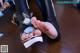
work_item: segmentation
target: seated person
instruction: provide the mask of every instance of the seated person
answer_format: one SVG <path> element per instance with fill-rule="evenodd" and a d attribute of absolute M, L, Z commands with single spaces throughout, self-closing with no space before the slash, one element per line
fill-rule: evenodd
<path fill-rule="evenodd" d="M 43 33 L 47 35 L 44 35 L 45 36 L 49 37 L 51 39 L 56 39 L 59 35 L 59 27 L 56 20 L 54 11 L 53 4 L 51 0 L 35 0 L 36 2 L 36 4 L 40 10 L 42 14 L 42 20 L 39 20 L 37 19 L 38 17 L 33 16 L 30 11 L 29 8 L 30 8 L 28 4 L 28 1 L 30 0 L 27 0 L 27 3 L 26 0 L 14 0 L 16 8 L 16 10 L 17 10 L 13 19 L 12 23 L 16 23 L 20 28 L 21 30 L 21 34 L 20 34 L 23 45 L 24 43 L 25 48 L 27 48 L 33 44 L 40 41 L 41 42 L 43 42 L 43 37 L 42 39 L 43 35 Z"/>
<path fill-rule="evenodd" d="M 32 37 L 36 37 L 36 36 L 36 35 L 33 34 L 36 33 L 34 34 L 40 34 L 38 35 L 37 36 L 39 36 L 44 35 L 41 33 L 47 34 L 44 36 L 47 36 L 51 39 L 56 39 L 59 35 L 59 27 L 56 20 L 54 11 L 53 4 L 51 0 L 35 0 L 36 2 L 36 4 L 41 11 L 43 18 L 42 16 L 42 20 L 39 20 L 37 19 L 38 17 L 33 16 L 29 19 L 31 19 L 31 26 L 32 24 L 35 29 L 34 31 L 33 29 L 33 31 L 29 33 L 23 32 L 21 35 L 21 40 L 24 42 L 28 40 L 30 40 L 34 38 Z M 18 0 L 20 1 L 16 0 L 15 0 L 15 4 L 17 9 L 19 13 L 18 12 L 17 16 L 21 15 L 24 16 L 22 13 L 25 13 L 25 15 L 28 15 L 27 12 L 28 11 L 25 5 L 26 5 L 26 2 L 27 4 L 29 0 L 27 0 L 27 2 L 24 0 Z M 26 30 L 27 32 L 26 28 L 28 27 L 26 25 L 24 31 Z M 27 48 L 26 45 L 28 45 L 28 44 L 24 44 L 26 48 Z M 28 4 L 27 6 L 30 8 Z M 21 16 L 18 18 L 19 20 Z M 33 41 L 31 42 L 35 41 L 34 39 Z M 25 20 L 24 18 L 23 21 Z M 23 1 L 23 5 L 22 3 Z M 37 40 L 39 40 L 38 38 Z M 29 43 L 31 43 L 30 41 Z M 24 3 L 24 1 L 25 1 L 25 2 Z M 23 8 L 23 6 L 24 6 L 24 7 Z M 23 11 L 23 9 L 24 9 L 24 10 Z M 20 12 L 21 11 L 23 12 Z M 22 27 L 23 29 L 23 26 Z M 30 29 L 29 28 L 29 30 L 30 30 Z M 39 30 L 36 30 L 37 29 Z M 29 45 L 29 46 L 30 46 L 31 45 Z"/>

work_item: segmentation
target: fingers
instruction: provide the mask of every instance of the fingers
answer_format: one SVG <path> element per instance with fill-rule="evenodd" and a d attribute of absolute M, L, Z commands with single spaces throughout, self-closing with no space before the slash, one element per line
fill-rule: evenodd
<path fill-rule="evenodd" d="M 31 39 L 33 37 L 33 33 L 28 33 L 30 34 L 23 33 L 21 36 L 21 40 L 24 41 Z"/>
<path fill-rule="evenodd" d="M 38 29 L 37 29 L 35 30 L 34 30 L 33 34 L 34 32 L 34 36 L 40 36 L 42 32 Z"/>
<path fill-rule="evenodd" d="M 37 20 L 36 17 L 32 17 L 31 22 L 35 28 L 37 28 L 36 21 Z"/>
<path fill-rule="evenodd" d="M 27 33 L 22 33 L 21 38 L 21 39 L 24 43 L 25 41 L 31 39 L 33 37 L 40 36 L 41 35 L 41 31 L 38 29 L 34 30 L 33 32 L 26 34 Z"/>
<path fill-rule="evenodd" d="M 21 35 L 21 40 L 23 41 L 27 39 L 29 34 L 23 33 Z"/>
<path fill-rule="evenodd" d="M 36 17 L 32 17 L 31 20 L 37 20 Z"/>
<path fill-rule="evenodd" d="M 43 33 L 46 29 L 44 22 L 43 22 L 39 20 L 37 20 L 36 24 L 39 30 L 40 29 Z"/>
<path fill-rule="evenodd" d="M 43 22 L 39 20 L 36 19 L 36 17 L 32 17 L 31 22 L 35 28 L 40 28 L 41 27 Z"/>
<path fill-rule="evenodd" d="M 33 32 L 29 34 L 27 40 L 31 39 L 33 36 Z"/>
<path fill-rule="evenodd" d="M 43 32 L 45 32 L 49 30 L 47 26 L 49 26 L 44 23 L 46 22 L 41 21 L 36 19 L 36 17 L 32 17 L 32 23 L 34 27 L 39 29 Z"/>
<path fill-rule="evenodd" d="M 37 17 L 32 17 L 31 22 L 35 28 L 39 28 L 38 27 L 39 24 L 36 22 L 40 21 L 35 18 Z"/>
<path fill-rule="evenodd" d="M 42 23 L 38 20 L 36 23 L 36 24 L 38 28 L 38 29 L 42 30 L 43 28 L 43 27 Z"/>

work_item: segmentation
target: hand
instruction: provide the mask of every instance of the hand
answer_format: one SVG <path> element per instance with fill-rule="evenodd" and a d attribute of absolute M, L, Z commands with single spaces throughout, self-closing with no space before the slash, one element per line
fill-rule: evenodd
<path fill-rule="evenodd" d="M 39 29 L 44 33 L 48 35 L 49 37 L 53 39 L 57 37 L 58 34 L 56 29 L 55 28 L 52 24 L 48 22 L 44 22 L 36 19 L 36 17 L 34 17 L 31 19 L 31 23 L 32 23 L 34 27 Z"/>
<path fill-rule="evenodd" d="M 39 29 L 35 29 L 33 32 L 26 34 L 27 33 L 22 33 L 21 36 L 21 40 L 24 42 L 32 38 L 33 37 L 40 36 L 41 35 L 41 31 Z"/>

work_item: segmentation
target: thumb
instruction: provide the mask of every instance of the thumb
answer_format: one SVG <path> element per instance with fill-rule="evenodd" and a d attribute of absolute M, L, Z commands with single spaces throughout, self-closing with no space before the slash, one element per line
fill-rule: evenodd
<path fill-rule="evenodd" d="M 31 20 L 32 25 L 36 28 L 37 28 L 37 27 L 36 23 L 37 19 L 36 17 L 32 17 Z"/>

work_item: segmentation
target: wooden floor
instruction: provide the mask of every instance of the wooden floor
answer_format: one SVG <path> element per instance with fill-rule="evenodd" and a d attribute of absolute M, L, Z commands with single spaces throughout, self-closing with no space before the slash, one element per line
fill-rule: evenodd
<path fill-rule="evenodd" d="M 75 8 L 70 5 L 57 5 L 55 6 L 57 14 L 57 18 L 56 18 L 60 26 L 61 34 L 61 40 L 57 42 L 49 43 L 47 42 L 43 43 L 39 43 L 35 44 L 31 47 L 27 49 L 26 50 L 20 41 L 19 32 L 17 31 L 19 31 L 17 27 L 18 26 L 13 25 L 10 21 L 6 21 L 7 19 L 2 22 L 0 22 L 0 32 L 5 32 L 5 35 L 4 36 L 0 38 L 0 45 L 8 45 L 9 49 L 9 53 L 80 53 L 80 12 L 75 9 Z"/>

